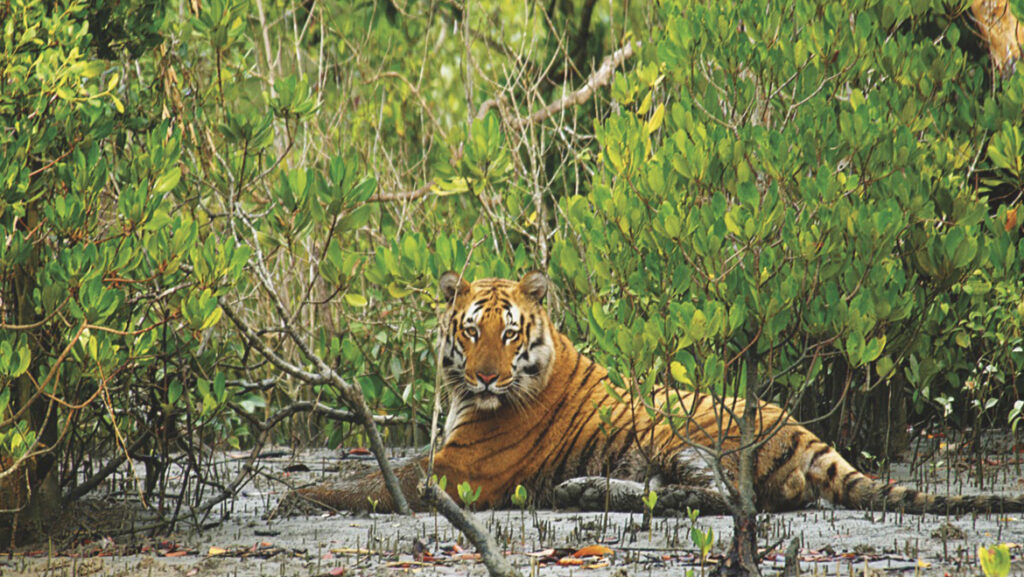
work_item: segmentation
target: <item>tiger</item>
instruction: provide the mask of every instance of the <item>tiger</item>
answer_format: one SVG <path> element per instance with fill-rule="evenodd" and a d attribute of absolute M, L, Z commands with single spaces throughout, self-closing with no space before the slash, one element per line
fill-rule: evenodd
<path fill-rule="evenodd" d="M 440 368 L 449 403 L 441 445 L 432 463 L 435 476 L 448 479 L 446 491 L 457 499 L 456 484 L 466 482 L 480 491 L 474 506 L 485 508 L 508 506 L 511 493 L 521 484 L 533 498 L 548 496 L 548 504 L 569 505 L 583 493 L 600 492 L 594 501 L 615 510 L 640 510 L 644 486 L 658 486 L 660 509 L 692 507 L 705 514 L 729 513 L 728 484 L 735 488 L 739 474 L 740 429 L 735 418 L 747 408 L 745 400 L 665 387 L 645 403 L 616 393 L 606 369 L 578 351 L 571 340 L 555 328 L 544 305 L 549 283 L 545 274 L 534 270 L 517 281 L 489 277 L 470 283 L 452 271 L 439 277 L 439 294 L 449 306 L 441 315 Z M 776 405 L 760 401 L 755 410 L 758 441 L 753 460 L 755 503 L 760 512 L 797 510 L 823 499 L 839 507 L 925 513 L 1024 511 L 1024 496 L 941 496 L 874 480 L 856 469 L 834 449 Z M 370 502 L 379 513 L 395 510 L 379 472 L 354 481 L 298 489 L 298 497 L 335 510 L 365 510 Z M 429 509 L 416 489 L 429 463 L 426 456 L 394 469 L 412 510 Z"/>

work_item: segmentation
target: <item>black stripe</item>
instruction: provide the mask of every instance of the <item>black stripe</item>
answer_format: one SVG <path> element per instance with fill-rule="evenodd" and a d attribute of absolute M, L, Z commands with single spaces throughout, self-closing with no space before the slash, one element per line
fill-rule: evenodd
<path fill-rule="evenodd" d="M 585 370 L 579 381 L 580 384 L 583 385 L 587 384 L 593 372 L 598 365 L 592 361 L 589 366 Z"/>
<path fill-rule="evenodd" d="M 844 480 L 843 484 L 845 493 L 849 494 L 856 485 L 861 482 L 866 480 L 865 476 L 861 475 L 848 480 Z M 855 471 L 851 473 L 856 473 Z M 846 476 L 849 477 L 849 475 Z"/>
<path fill-rule="evenodd" d="M 587 458 L 588 455 L 592 455 L 596 445 L 602 439 L 607 439 L 608 437 L 598 428 L 591 436 L 580 452 L 581 457 L 578 461 L 575 474 L 574 476 L 582 476 L 587 473 L 586 468 L 592 460 L 592 458 Z"/>
<path fill-rule="evenodd" d="M 537 449 L 546 438 L 552 427 L 544 427 L 531 448 L 526 454 L 529 455 L 538 455 Z M 568 394 L 561 396 L 556 406 L 549 413 L 556 418 L 561 413 L 563 408 L 572 396 Z M 580 362 L 581 356 L 577 355 L 576 363 L 570 376 L 568 381 L 572 382 L 572 377 L 577 370 Z M 547 466 L 547 460 L 552 456 L 562 456 L 557 452 L 547 456 L 542 466 L 542 469 Z"/>
<path fill-rule="evenodd" d="M 563 448 L 559 452 L 562 454 L 563 458 L 556 469 L 554 475 L 555 479 L 563 479 L 565 469 L 568 464 L 568 458 L 579 451 L 572 451 L 578 442 L 580 437 L 586 428 L 586 424 L 597 414 L 598 408 L 604 404 L 610 396 L 606 393 L 603 399 L 595 406 L 591 407 L 591 411 L 585 420 L 581 423 L 571 441 L 567 445 L 563 444 Z M 586 403 L 580 403 L 580 406 L 570 422 L 575 424 L 579 415 L 586 407 Z"/>
<path fill-rule="evenodd" d="M 780 454 L 775 457 L 772 462 L 766 473 L 758 479 L 758 482 L 763 482 L 773 477 L 776 472 L 792 459 L 798 448 L 804 434 L 802 430 L 798 430 L 792 435 L 790 445 Z"/>
<path fill-rule="evenodd" d="M 828 468 L 826 472 L 827 476 L 830 482 L 835 479 L 837 473 L 838 465 L 836 462 L 833 462 Z"/>
<path fill-rule="evenodd" d="M 843 477 L 839 482 L 839 484 L 845 492 L 847 483 L 851 477 L 856 475 L 859 473 L 855 470 L 849 470 Z"/>
<path fill-rule="evenodd" d="M 615 448 L 616 439 L 622 434 L 627 433 L 628 438 L 622 443 L 618 450 L 609 460 L 610 463 L 617 464 L 630 449 L 632 444 L 635 440 L 635 430 L 631 427 L 616 427 L 614 431 L 609 437 L 606 447 L 606 451 Z"/>
<path fill-rule="evenodd" d="M 563 459 L 563 461 L 557 465 L 560 471 L 564 466 L 564 459 L 567 456 L 565 450 L 557 450 L 547 455 L 541 466 L 542 470 L 546 469 L 557 464 L 551 459 L 556 458 Z M 551 414 L 556 416 L 560 414 L 565 403 L 573 396 L 570 392 L 563 395 L 558 405 Z M 574 377 L 578 370 L 583 355 L 577 354 L 574 367 L 567 380 L 570 383 L 574 382 Z M 533 451 L 535 452 L 540 440 L 538 438 L 538 442 L 534 444 Z M 551 430 L 549 426 L 541 437 L 546 436 L 547 432 Z M 570 419 L 570 426 L 574 420 Z M 580 409 L 581 408 L 577 408 L 577 415 Z M 562 440 L 564 446 L 564 437 Z"/>
<path fill-rule="evenodd" d="M 819 458 L 825 455 L 830 453 L 832 449 L 829 445 L 822 443 L 823 446 L 817 450 L 816 450 L 809 463 L 808 467 L 813 466 Z M 835 466 L 834 462 L 830 469 Z"/>
<path fill-rule="evenodd" d="M 476 413 L 475 417 L 464 420 L 457 424 L 455 428 L 452 432 L 463 426 L 465 426 L 487 420 L 491 417 L 483 413 Z M 464 410 L 472 410 L 470 409 L 461 409 Z"/>

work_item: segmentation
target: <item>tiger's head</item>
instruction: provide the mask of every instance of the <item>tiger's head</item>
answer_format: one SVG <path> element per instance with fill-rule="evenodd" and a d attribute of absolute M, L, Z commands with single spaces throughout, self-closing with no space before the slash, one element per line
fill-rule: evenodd
<path fill-rule="evenodd" d="M 543 391 L 555 359 L 555 351 L 550 322 L 542 302 L 547 290 L 547 278 L 541 272 L 529 272 L 519 282 L 494 278 L 478 280 L 470 284 L 453 272 L 447 272 L 440 277 L 440 295 L 450 304 L 442 320 L 446 327 L 442 332 L 442 370 L 448 390 L 453 396 L 453 405 L 460 410 L 470 409 L 493 411 L 505 405 L 524 408 Z"/>

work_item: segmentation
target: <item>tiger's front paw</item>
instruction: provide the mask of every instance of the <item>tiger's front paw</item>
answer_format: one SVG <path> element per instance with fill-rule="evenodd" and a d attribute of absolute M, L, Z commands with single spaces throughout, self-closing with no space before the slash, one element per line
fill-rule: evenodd
<path fill-rule="evenodd" d="M 643 483 L 619 479 L 610 479 L 603 477 L 578 477 L 566 481 L 556 486 L 554 490 L 555 507 L 591 511 L 642 512 L 646 506 L 644 500 L 646 496 Z M 652 483 L 651 488 L 657 495 L 654 513 L 660 516 L 675 516 L 685 514 L 687 509 L 696 510 L 705 515 L 729 514 L 728 504 L 718 491 L 704 487 L 673 485 L 660 486 L 656 483 Z"/>
<path fill-rule="evenodd" d="M 600 477 L 577 477 L 563 482 L 555 487 L 554 492 L 555 507 L 588 511 L 602 511 L 606 510 L 624 512 L 639 512 L 643 510 L 643 484 L 633 481 Z"/>

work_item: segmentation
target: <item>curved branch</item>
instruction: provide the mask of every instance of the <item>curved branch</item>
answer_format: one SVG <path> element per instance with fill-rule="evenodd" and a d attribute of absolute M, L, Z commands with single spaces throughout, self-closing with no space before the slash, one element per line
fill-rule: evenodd
<path fill-rule="evenodd" d="M 597 89 L 610 83 L 615 70 L 635 54 L 634 44 L 630 43 L 619 49 L 604 59 L 598 69 L 591 75 L 583 86 L 527 116 L 509 119 L 510 123 L 519 127 L 541 122 L 571 107 L 585 103 Z M 477 119 L 483 118 L 490 109 L 499 105 L 499 101 L 495 99 L 489 99 L 482 104 L 477 115 Z"/>

